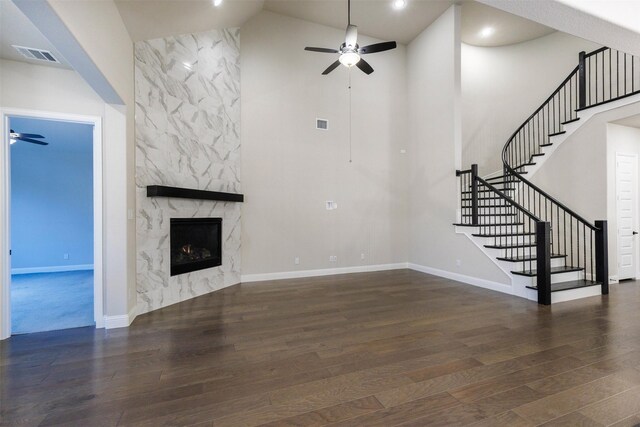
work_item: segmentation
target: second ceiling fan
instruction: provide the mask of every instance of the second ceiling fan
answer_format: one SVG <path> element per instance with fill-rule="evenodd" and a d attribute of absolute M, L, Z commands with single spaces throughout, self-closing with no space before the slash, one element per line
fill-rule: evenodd
<path fill-rule="evenodd" d="M 351 10 L 350 6 L 351 0 L 348 0 L 348 25 L 346 31 L 345 42 L 340 45 L 339 49 L 335 49 L 315 47 L 305 47 L 305 50 L 309 51 L 325 53 L 339 53 L 340 57 L 321 74 L 326 75 L 342 64 L 349 68 L 355 65 L 361 70 L 368 75 L 374 71 L 370 64 L 363 59 L 360 55 L 375 53 L 393 49 L 397 47 L 396 41 L 383 42 L 361 47 L 357 44 L 357 39 L 358 35 L 357 26 L 351 24 L 350 15 Z"/>

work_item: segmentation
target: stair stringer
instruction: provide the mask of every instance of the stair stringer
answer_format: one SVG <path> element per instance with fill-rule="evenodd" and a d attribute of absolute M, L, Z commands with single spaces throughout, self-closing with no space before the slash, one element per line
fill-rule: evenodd
<path fill-rule="evenodd" d="M 526 286 L 535 286 L 536 282 L 536 276 L 530 277 L 518 275 L 512 273 L 515 264 L 510 262 L 498 260 L 502 250 L 489 248 L 485 247 L 491 238 L 473 236 L 480 231 L 480 227 L 466 226 L 464 227 L 456 226 L 454 231 L 458 234 L 463 234 L 509 278 L 510 284 L 510 291 L 506 293 L 533 301 L 537 301 L 537 291 Z M 565 290 L 552 293 L 552 303 L 563 302 L 598 295 L 600 294 L 600 286 L 592 286 L 584 288 Z M 571 272 L 552 275 L 552 283 L 560 283 L 565 281 L 574 280 L 581 278 L 583 273 L 579 272 Z M 551 267 L 563 266 L 565 262 L 563 258 L 551 259 Z"/>
<path fill-rule="evenodd" d="M 463 234 L 475 245 L 508 277 L 511 284 L 510 293 L 512 295 L 533 300 L 537 300 L 537 294 L 528 292 L 526 286 L 518 283 L 514 280 L 514 276 L 511 272 L 511 263 L 498 260 L 496 255 L 497 250 L 485 248 L 486 238 L 473 236 L 474 232 L 476 235 L 480 229 L 479 227 L 462 227 L 456 226 L 454 231 L 458 234 Z"/>

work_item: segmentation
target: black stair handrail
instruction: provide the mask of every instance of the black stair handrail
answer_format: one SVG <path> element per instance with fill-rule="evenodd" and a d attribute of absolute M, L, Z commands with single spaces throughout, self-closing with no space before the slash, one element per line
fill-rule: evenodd
<path fill-rule="evenodd" d="M 461 225 L 472 225 L 478 227 L 478 235 L 492 239 L 492 243 L 484 247 L 500 250 L 502 255 L 499 260 L 522 266 L 522 272 L 537 270 L 536 287 L 538 291 L 538 302 L 547 305 L 551 303 L 551 275 L 550 261 L 552 245 L 550 229 L 550 224 L 542 220 L 509 196 L 489 182 L 478 176 L 478 167 L 475 163 L 469 170 L 456 171 L 456 175 L 460 178 L 460 188 L 461 194 L 471 194 L 469 198 L 461 198 L 462 202 L 471 201 L 471 206 L 462 206 L 461 217 Z M 479 205 L 479 191 L 496 195 L 498 200 L 504 201 L 508 205 L 493 203 Z M 480 219 L 479 209 L 489 210 L 488 216 L 493 217 L 493 221 L 485 221 Z M 498 218 L 511 218 L 510 222 L 499 222 Z M 491 200 L 496 198 L 485 198 L 485 200 Z M 535 236 L 535 240 L 531 240 L 531 236 Z M 530 241 L 525 241 L 528 236 Z"/>
<path fill-rule="evenodd" d="M 591 279 L 601 282 L 603 295 L 608 293 L 608 278 L 606 244 L 607 236 L 607 221 L 597 221 L 593 224 L 558 200 L 522 176 L 519 170 L 534 163 L 537 156 L 542 155 L 541 148 L 550 144 L 550 137 L 563 133 L 563 125 L 579 119 L 576 112 L 640 93 L 640 69 L 640 58 L 608 48 L 602 47 L 589 53 L 579 52 L 579 63 L 548 98 L 511 136 L 503 148 L 502 155 L 505 183 L 509 182 L 514 190 L 515 197 L 528 209 L 536 213 L 544 220 L 551 220 L 549 232 L 552 242 L 552 252 L 556 247 L 567 254 L 569 264 L 584 268 L 586 280 L 588 270 Z"/>
<path fill-rule="evenodd" d="M 511 214 L 528 219 L 530 223 L 534 223 L 537 242 L 538 298 L 541 303 L 550 304 L 550 259 L 555 255 L 565 257 L 565 265 L 582 269 L 585 277 L 601 283 L 603 295 L 608 293 L 607 246 L 607 221 L 592 223 L 522 176 L 520 168 L 535 164 L 535 157 L 544 155 L 542 147 L 552 145 L 550 137 L 564 133 L 563 126 L 578 119 L 577 111 L 640 93 L 640 59 L 624 53 L 620 62 L 620 52 L 604 47 L 589 53 L 579 52 L 579 63 L 553 92 L 522 124 L 508 139 L 502 150 L 503 171 L 502 183 L 505 187 L 502 191 L 478 176 L 478 166 L 473 164 L 471 170 L 456 172 L 460 176 L 461 194 L 471 194 L 471 198 L 461 199 L 472 204 L 463 207 L 462 219 L 471 217 L 470 224 L 462 225 L 489 226 L 485 219 L 480 219 L 479 187 L 487 188 L 500 199 L 507 201 L 509 207 L 501 204 L 499 213 L 489 205 L 489 217 L 494 216 L 493 221 Z M 510 248 L 514 245 L 495 245 L 501 249 Z M 464 209 L 470 209 L 471 214 L 464 215 Z M 510 210 L 517 213 L 507 214 L 501 213 Z M 518 248 L 534 246 L 518 244 Z M 615 51 L 615 67 L 612 59 Z"/>

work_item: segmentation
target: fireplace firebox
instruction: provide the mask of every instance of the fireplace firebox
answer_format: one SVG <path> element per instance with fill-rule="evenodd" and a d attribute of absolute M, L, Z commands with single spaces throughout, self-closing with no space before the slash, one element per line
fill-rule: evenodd
<path fill-rule="evenodd" d="M 170 222 L 171 276 L 177 275 L 222 265 L 222 218 L 172 218 Z"/>

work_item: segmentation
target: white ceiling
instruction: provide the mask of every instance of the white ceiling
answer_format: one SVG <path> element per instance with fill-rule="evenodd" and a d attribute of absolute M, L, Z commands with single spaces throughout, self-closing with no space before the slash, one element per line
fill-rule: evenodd
<path fill-rule="evenodd" d="M 346 26 L 346 0 L 224 0 L 220 7 L 213 6 L 212 0 L 115 0 L 126 27 L 134 41 L 209 30 L 215 28 L 238 27 L 261 11 L 265 10 L 341 29 Z M 360 33 L 384 40 L 395 40 L 406 45 L 453 4 L 455 0 L 407 0 L 408 4 L 404 10 L 393 10 L 390 0 L 352 0 L 352 22 L 359 26 Z M 462 42 L 483 46 L 497 46 L 511 44 L 533 39 L 554 32 L 550 28 L 470 0 L 463 0 L 462 5 Z M 61 55 L 10 0 L 0 0 L 0 58 L 67 68 L 71 68 Z M 56 64 L 27 59 L 14 50 L 13 44 L 51 51 L 62 63 Z M 495 33 L 489 38 L 481 38 L 478 33 L 486 26 L 494 27 Z"/>
<path fill-rule="evenodd" d="M 514 44 L 534 39 L 550 34 L 556 30 L 509 13 L 496 9 L 474 1 L 469 1 L 463 4 L 461 20 L 461 38 L 464 43 L 479 46 L 500 46 Z M 489 37 L 481 37 L 481 31 L 487 27 L 493 28 L 493 34 Z"/>
<path fill-rule="evenodd" d="M 194 33 L 220 28 L 239 27 L 263 9 L 264 0 L 223 0 L 221 7 L 215 7 L 212 0 L 115 0 L 121 16 L 133 41 L 145 40 L 181 34 Z"/>
<path fill-rule="evenodd" d="M 407 0 L 407 7 L 402 10 L 394 10 L 391 0 L 351 0 L 351 22 L 358 26 L 359 33 L 383 40 L 394 40 L 403 44 L 407 44 L 451 6 L 455 2 L 450 0 Z M 277 13 L 341 29 L 346 28 L 347 24 L 347 0 L 266 0 L 264 9 Z"/>
<path fill-rule="evenodd" d="M 71 68 L 64 58 L 39 31 L 35 26 L 11 1 L 5 0 L 0 0 L 0 58 L 5 59 L 64 68 Z M 43 61 L 28 59 L 17 52 L 11 45 L 16 45 L 50 51 L 61 63 L 57 64 Z"/>
<path fill-rule="evenodd" d="M 640 115 L 634 115 L 636 116 L 632 116 L 619 120 L 612 122 L 615 124 L 631 127 L 638 128 L 640 128 Z"/>
<path fill-rule="evenodd" d="M 269 11 L 341 29 L 347 26 L 347 0 L 223 0 L 221 7 L 214 7 L 211 0 L 115 0 L 130 35 L 136 41 L 219 28 L 240 26 L 263 9 Z M 394 11 L 391 0 L 352 0 L 352 22 L 358 26 L 360 33 L 383 40 L 395 40 L 406 45 L 454 3 L 462 3 L 462 40 L 466 43 L 485 46 L 507 45 L 533 39 L 554 32 L 550 28 L 470 0 L 407 0 L 407 8 Z M 488 25 L 494 27 L 495 33 L 491 38 L 483 39 L 478 36 L 480 30 Z"/>

